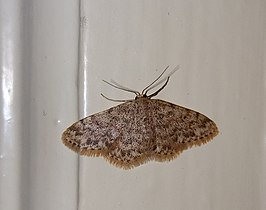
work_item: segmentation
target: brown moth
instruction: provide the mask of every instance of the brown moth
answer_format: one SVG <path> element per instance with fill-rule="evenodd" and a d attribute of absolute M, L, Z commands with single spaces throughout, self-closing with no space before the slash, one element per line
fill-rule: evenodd
<path fill-rule="evenodd" d="M 195 145 L 205 144 L 218 134 L 218 129 L 215 123 L 210 119 L 204 115 L 196 111 L 158 99 L 151 99 L 155 96 L 167 85 L 170 75 L 158 82 L 159 79 L 167 69 L 167 67 L 157 79 L 144 89 L 141 93 L 122 86 L 112 81 L 112 83 L 104 81 L 112 86 L 125 91 L 133 92 L 136 96 L 134 100 L 112 100 L 124 102 L 121 104 L 104 111 L 94 114 L 78 121 L 65 130 L 62 136 L 62 140 L 65 145 L 74 151 L 81 155 L 92 156 L 101 156 L 114 165 L 125 169 L 129 169 L 138 166 L 151 160 L 162 162 L 171 160 L 177 157 L 183 151 Z M 147 95 L 148 91 L 165 81 L 164 85 L 151 95 Z M 104 98 L 110 99 L 101 94 Z"/>

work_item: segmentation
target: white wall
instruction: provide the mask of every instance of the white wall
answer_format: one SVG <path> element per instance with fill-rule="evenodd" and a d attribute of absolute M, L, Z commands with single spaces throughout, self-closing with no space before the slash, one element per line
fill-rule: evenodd
<path fill-rule="evenodd" d="M 180 209 L 216 210 L 233 209 L 266 209 L 265 177 L 266 173 L 265 102 L 265 18 L 266 6 L 264 0 L 242 1 L 204 0 L 200 1 L 174 0 L 161 1 L 87 0 L 79 2 L 68 0 L 38 1 L 0 0 L 0 64 L 1 68 L 0 119 L 0 209 L 14 210 L 81 209 L 165 209 L 169 210 Z M 62 131 L 72 123 L 82 117 L 108 108 L 117 104 L 101 98 L 100 92 L 112 98 L 122 99 L 133 98 L 131 94 L 124 93 L 102 83 L 102 79 L 114 79 L 118 82 L 133 89 L 141 90 L 157 76 L 168 65 L 174 67 L 180 64 L 180 70 L 174 74 L 165 90 L 157 97 L 202 112 L 214 120 L 219 127 L 220 133 L 215 140 L 203 146 L 185 151 L 181 156 L 169 163 L 158 163 L 152 162 L 128 171 L 121 170 L 110 165 L 101 158 L 79 157 L 63 145 L 60 140 Z"/>
<path fill-rule="evenodd" d="M 77 156 L 68 154 L 60 141 L 60 136 L 67 123 L 77 119 L 77 81 L 78 59 L 79 9 L 78 4 L 75 0 L 59 1 L 55 0 L 47 1 L 22 1 L 16 0 L 6 1 L 2 0 L 0 6 L 0 18 L 1 78 L 0 82 L 1 86 L 0 101 L 1 106 L 0 125 L 0 170 L 1 174 L 0 179 L 0 209 L 10 210 L 57 209 L 76 209 L 77 201 Z"/>

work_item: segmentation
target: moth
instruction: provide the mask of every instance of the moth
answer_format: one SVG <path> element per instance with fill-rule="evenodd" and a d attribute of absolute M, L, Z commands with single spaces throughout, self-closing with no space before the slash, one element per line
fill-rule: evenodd
<path fill-rule="evenodd" d="M 129 169 L 140 165 L 152 160 L 161 162 L 173 160 L 183 151 L 193 146 L 199 146 L 208 142 L 218 134 L 218 129 L 215 123 L 211 119 L 196 111 L 165 101 L 152 98 L 165 88 L 171 76 L 176 70 L 176 68 L 166 77 L 158 81 L 169 67 L 169 65 L 154 81 L 140 92 L 125 87 L 113 81 L 111 82 L 103 81 L 110 85 L 121 90 L 131 92 L 135 94 L 135 99 L 129 100 L 115 100 L 108 98 L 102 94 L 102 96 L 110 100 L 122 102 L 121 104 L 101 112 L 86 117 L 76 122 L 64 131 L 62 135 L 62 141 L 67 147 L 81 155 L 92 156 L 101 156 L 115 166 L 125 169 Z M 148 96 L 148 91 L 164 83 L 158 90 Z"/>

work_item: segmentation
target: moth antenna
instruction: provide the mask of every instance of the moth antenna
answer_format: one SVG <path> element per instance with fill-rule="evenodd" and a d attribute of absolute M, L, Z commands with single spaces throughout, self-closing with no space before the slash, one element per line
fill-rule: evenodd
<path fill-rule="evenodd" d="M 168 65 L 164 70 L 153 82 L 143 89 L 141 94 L 144 95 L 145 90 L 146 90 L 151 86 L 157 81 L 158 81 L 165 72 L 169 67 Z M 147 91 L 146 92 L 147 94 Z"/>
<path fill-rule="evenodd" d="M 164 89 L 168 82 L 170 77 L 168 76 L 166 81 L 164 85 L 162 87 L 152 94 L 146 97 L 150 98 L 156 96 L 160 91 Z"/>
<path fill-rule="evenodd" d="M 137 91 L 124 86 L 123 86 L 115 81 L 113 80 L 111 80 L 111 83 L 115 84 L 116 86 L 121 88 L 127 91 L 135 93 L 136 95 L 140 95 L 141 94 Z"/>
<path fill-rule="evenodd" d="M 134 101 L 132 100 L 126 100 L 112 99 L 107 97 L 103 94 L 101 92 L 101 96 L 108 100 L 115 102 L 125 102 Z"/>
<path fill-rule="evenodd" d="M 148 90 L 146 87 L 146 91 L 142 94 L 145 95 L 147 95 L 148 91 L 149 91 L 154 88 L 161 84 L 162 83 L 170 78 L 172 74 L 174 74 L 179 68 L 179 66 L 176 66 L 168 75 L 168 76 L 164 78 L 148 88 Z"/>
<path fill-rule="evenodd" d="M 138 96 L 139 95 L 141 94 L 137 91 L 133 90 L 132 90 L 128 88 L 124 87 L 113 81 L 114 84 L 111 83 L 106 81 L 107 80 L 101 80 L 104 82 L 113 87 L 124 91 L 131 92 Z"/>

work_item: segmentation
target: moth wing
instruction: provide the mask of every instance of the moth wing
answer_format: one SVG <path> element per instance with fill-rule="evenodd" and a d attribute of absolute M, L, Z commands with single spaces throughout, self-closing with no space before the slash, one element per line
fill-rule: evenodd
<path fill-rule="evenodd" d="M 76 122 L 66 129 L 62 135 L 62 140 L 65 145 L 76 152 L 82 155 L 93 156 L 104 156 L 108 149 L 113 143 L 119 134 L 119 132 L 116 128 L 120 120 L 119 116 L 116 115 L 112 112 L 117 109 L 117 106 L 104 111 L 91 115 Z"/>
<path fill-rule="evenodd" d="M 200 113 L 181 106 L 160 100 L 154 98 L 153 119 L 154 130 L 156 137 L 156 147 L 153 152 L 154 159 L 158 161 L 164 161 L 173 159 L 177 156 L 183 151 L 195 145 L 199 146 L 206 143 L 218 134 L 218 129 L 215 123 L 210 119 L 204 115 Z"/>
<path fill-rule="evenodd" d="M 63 143 L 71 149 L 82 155 L 93 156 L 102 156 L 112 164 L 127 169 L 140 165 L 150 160 L 164 161 L 173 159 L 177 156 L 184 150 L 196 145 L 200 145 L 209 141 L 218 134 L 218 129 L 214 122 L 207 117 L 200 113 L 165 101 L 154 99 L 143 99 L 124 103 L 104 111 L 85 118 L 75 123 L 66 130 L 62 136 Z"/>
<path fill-rule="evenodd" d="M 126 169 L 134 167 L 146 162 L 149 155 L 151 128 L 148 132 L 148 128 L 143 128 L 143 125 L 146 118 L 143 114 L 145 110 L 146 103 L 142 103 L 137 100 L 132 100 L 134 101 L 127 102 L 111 108 L 105 111 L 97 113 L 80 120 L 72 125 L 63 132 L 62 139 L 63 143 L 68 147 L 81 155 L 94 156 L 102 156 L 110 162 L 110 163 L 122 168 Z"/>

